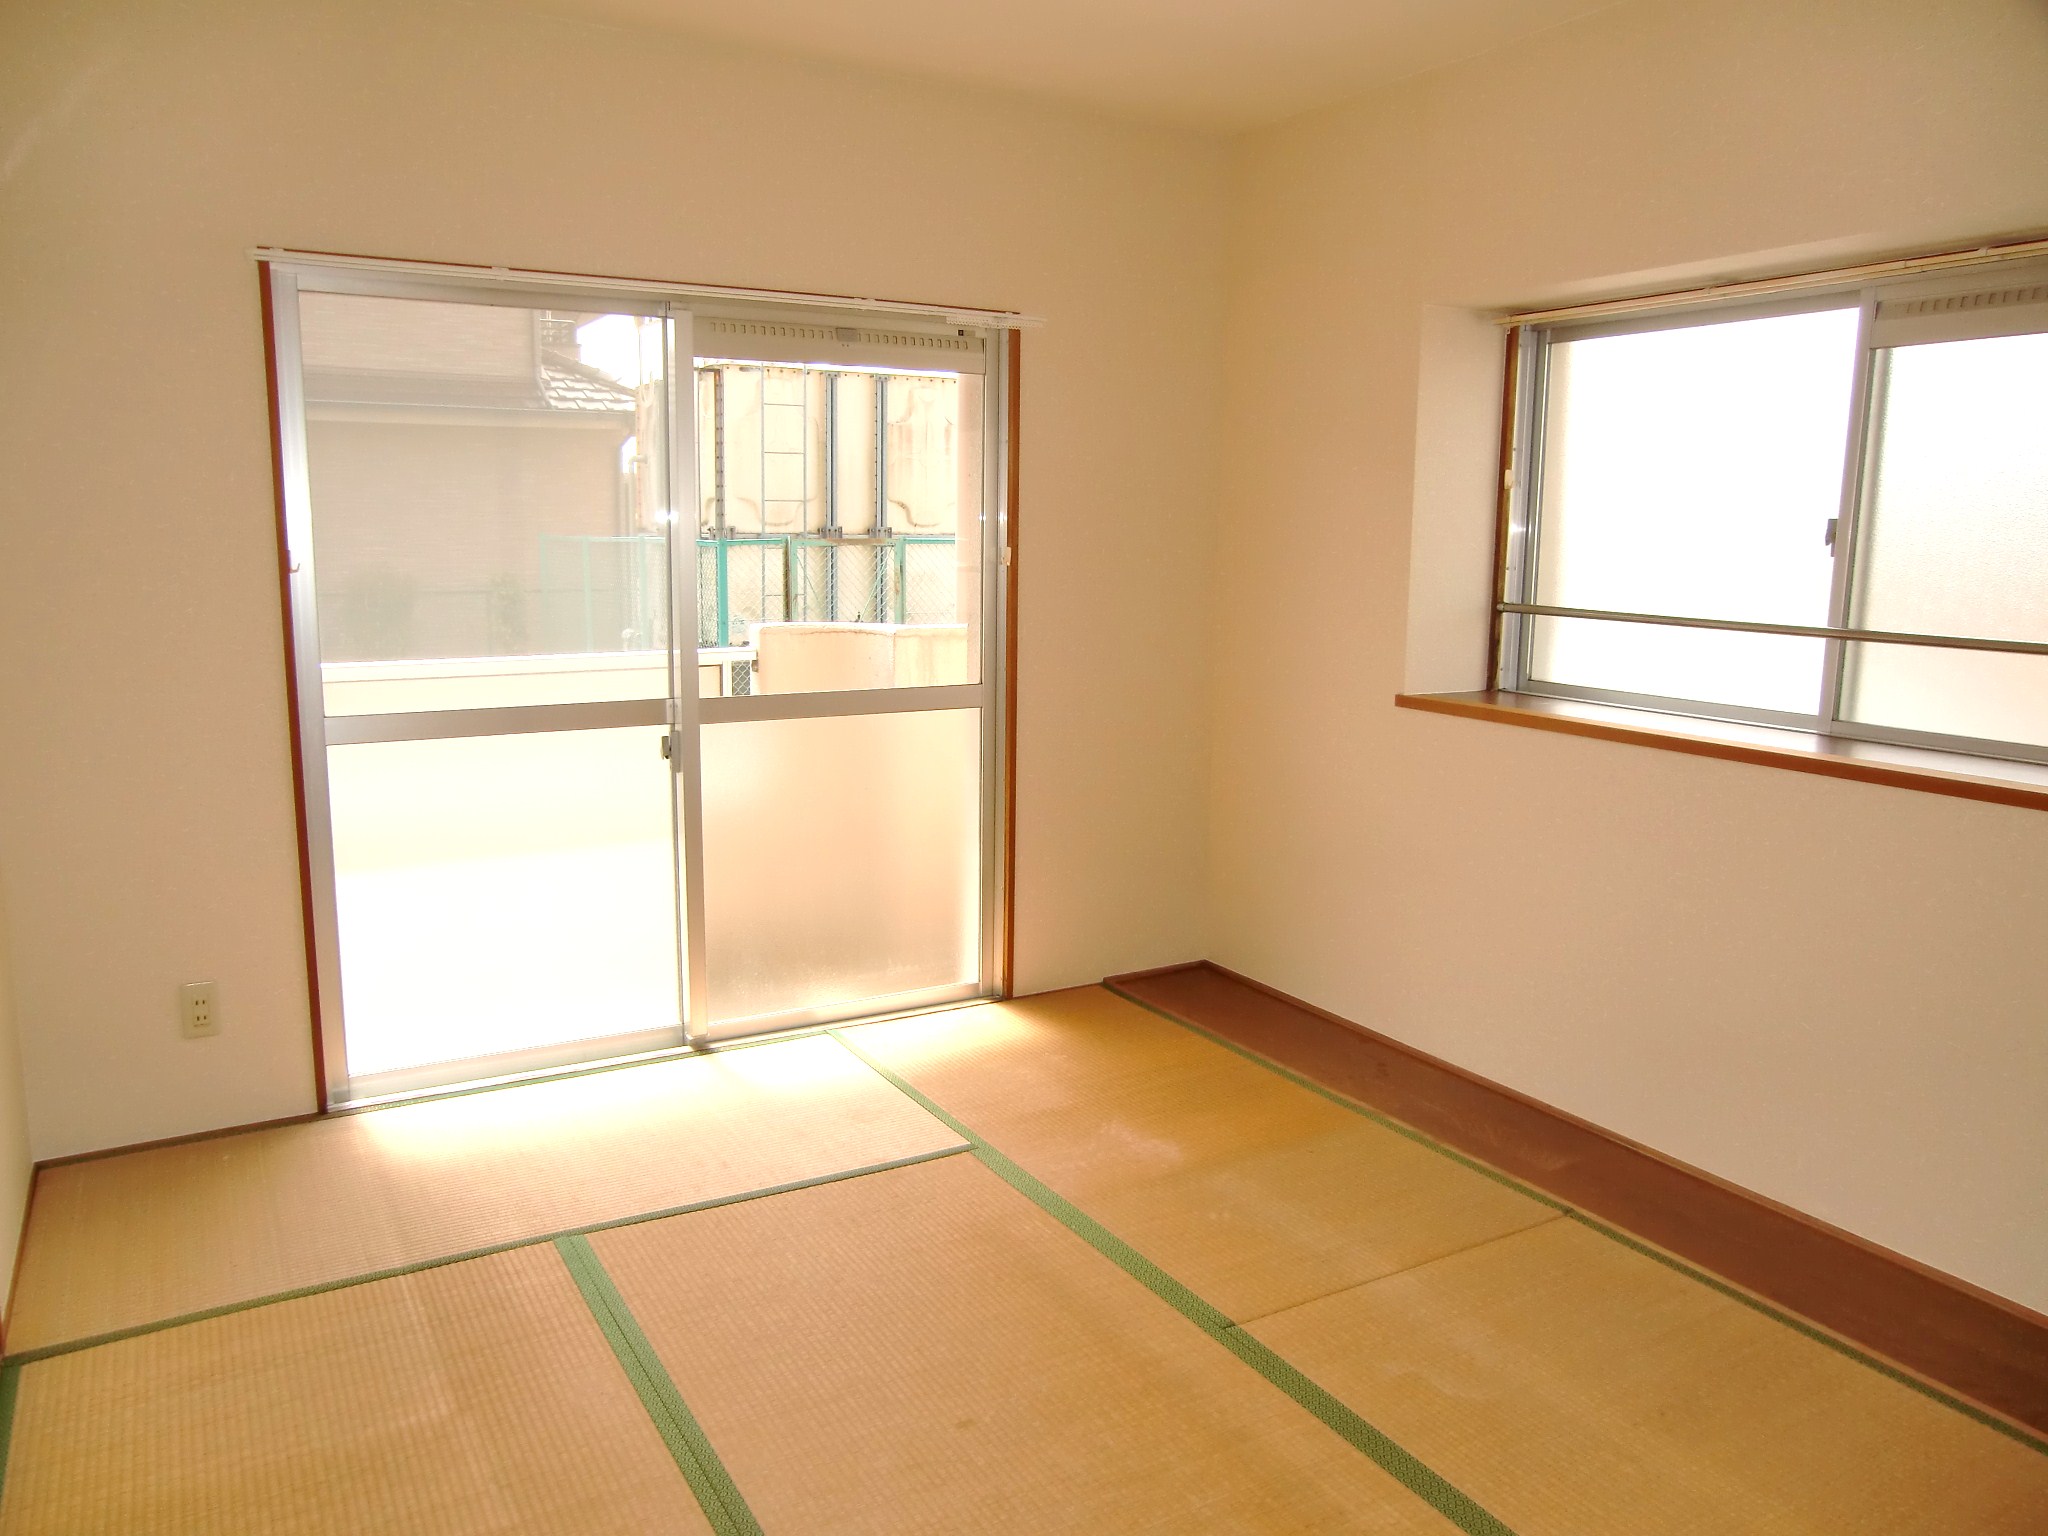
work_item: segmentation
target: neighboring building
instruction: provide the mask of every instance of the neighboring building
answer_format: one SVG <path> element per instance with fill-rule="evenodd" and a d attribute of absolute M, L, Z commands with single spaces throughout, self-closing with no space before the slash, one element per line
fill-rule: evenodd
<path fill-rule="evenodd" d="M 651 483 L 639 443 L 662 429 L 660 375 L 639 365 L 638 319 L 342 295 L 307 295 L 301 316 L 323 653 L 331 663 L 371 663 L 661 650 L 668 642 L 667 553 L 660 487 Z M 695 370 L 699 423 L 699 644 L 724 651 L 717 691 L 750 687 L 756 626 L 764 624 L 958 626 L 956 537 L 964 474 L 979 475 L 978 456 L 961 461 L 961 380 L 950 377 L 718 361 Z"/>
<path fill-rule="evenodd" d="M 334 661 L 380 661 L 652 648 L 664 641 L 659 613 L 631 601 L 633 583 L 619 578 L 620 541 L 642 538 L 656 526 L 634 448 L 658 401 L 578 358 L 575 318 L 484 306 L 309 294 L 302 318 L 323 653 Z M 594 548 L 602 555 L 596 583 L 585 570 Z"/>

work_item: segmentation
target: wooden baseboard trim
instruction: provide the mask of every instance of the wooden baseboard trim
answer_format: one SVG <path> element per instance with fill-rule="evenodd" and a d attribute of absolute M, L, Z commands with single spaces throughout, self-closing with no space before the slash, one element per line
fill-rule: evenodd
<path fill-rule="evenodd" d="M 1202 967 L 1208 967 L 1221 971 L 1221 967 L 1214 967 L 1212 962 L 1199 960 L 1177 962 L 1141 970 L 1129 972 L 1106 978 L 1105 985 L 1125 987 L 1132 983 L 1168 976 Z"/>
<path fill-rule="evenodd" d="M 2048 1434 L 2048 1317 L 1671 1158 L 1223 967 L 1200 962 L 1108 978 L 1110 985 L 1380 1111 L 1618 1227 L 2036 1434 Z"/>
<path fill-rule="evenodd" d="M 35 1165 L 38 1175 L 44 1170 L 111 1158 L 157 1149 L 225 1138 L 332 1117 L 333 1112 L 321 1110 L 301 1113 L 259 1121 L 182 1134 L 163 1138 L 38 1160 Z"/>

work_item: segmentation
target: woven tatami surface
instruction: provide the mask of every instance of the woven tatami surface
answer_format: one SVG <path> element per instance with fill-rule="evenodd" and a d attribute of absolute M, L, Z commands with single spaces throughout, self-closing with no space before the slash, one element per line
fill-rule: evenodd
<path fill-rule="evenodd" d="M 28 1351 L 313 1284 L 338 1288 L 14 1363 L 0 1377 L 0 1425 L 15 1388 L 0 1533 L 690 1533 L 1467 1532 L 1471 1536 L 2035 1536 L 2048 1531 L 2048 1455 L 2039 1444 L 1430 1144 L 1098 988 L 721 1053 L 53 1169 L 37 1198 L 11 1350 Z M 380 1271 L 636 1217 L 647 1220 L 381 1279 Z"/>
<path fill-rule="evenodd" d="M 766 1200 L 598 1234 L 590 1241 L 766 1531 L 898 1533 L 1061 1532 L 1450 1532 L 1442 1518 L 976 1161 L 957 1157 Z"/>
<path fill-rule="evenodd" d="M 22 1368 L 0 1523 L 0 1536 L 499 1536 L 503 1533 L 707 1533 L 711 1529 L 554 1249 L 542 1245 L 276 1304 L 31 1363 Z"/>
<path fill-rule="evenodd" d="M 2048 1457 L 1580 1223 L 1563 1220 L 1263 1319 L 1250 1330 L 1526 1536 L 1724 1536 L 1728 1533 L 1914 1533 L 1918 1536 L 2033 1536 L 2048 1532 Z"/>
<path fill-rule="evenodd" d="M 1231 1317 L 1249 1320 L 1556 1217 L 1555 1210 L 1346 1109 L 1186 1029 L 1097 987 L 862 1027 L 846 1033 L 855 1049 L 904 1078 Z"/>
<path fill-rule="evenodd" d="M 131 1153 L 44 1170 L 36 1191 L 7 1348 L 30 1350 L 313 1285 L 956 1146 L 959 1139 L 824 1036 L 816 1036 L 696 1058 L 679 1059 Z"/>

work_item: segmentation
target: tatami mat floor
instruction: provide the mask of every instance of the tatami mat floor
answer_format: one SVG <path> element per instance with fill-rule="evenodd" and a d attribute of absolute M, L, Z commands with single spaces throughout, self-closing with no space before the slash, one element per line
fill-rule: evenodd
<path fill-rule="evenodd" d="M 887 1086 L 833 1040 L 817 1037 L 516 1086 L 59 1166 L 40 1174 L 6 1343 L 12 1352 L 35 1350 L 314 1286 L 962 1146 L 961 1139 Z"/>
<path fill-rule="evenodd" d="M 0 1386 L 0 1533 L 1002 1532 L 1941 1533 L 2048 1532 L 2048 1447 L 1420 1137 L 1097 987 L 50 1169 L 39 1186 Z"/>

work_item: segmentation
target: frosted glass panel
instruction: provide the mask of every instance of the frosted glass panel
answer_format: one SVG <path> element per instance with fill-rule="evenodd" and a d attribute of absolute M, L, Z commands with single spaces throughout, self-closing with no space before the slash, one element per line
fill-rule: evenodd
<path fill-rule="evenodd" d="M 664 439 L 663 322 L 634 316 L 303 292 L 298 305 L 325 708 L 330 715 L 660 697 L 667 691 L 668 557 L 659 457 Z"/>
<path fill-rule="evenodd" d="M 791 693 L 971 683 L 979 681 L 984 382 L 978 373 L 917 372 L 748 361 L 743 357 L 699 358 L 696 374 L 699 485 L 696 548 L 700 661 L 722 694 Z"/>
<path fill-rule="evenodd" d="M 719 724 L 702 729 L 703 835 L 710 1011 L 715 1023 L 976 980 L 979 926 L 979 710 L 951 710 Z"/>
<path fill-rule="evenodd" d="M 1850 647 L 1845 680 L 1845 717 L 1858 723 L 2048 748 L 2048 656 L 1938 650 L 1930 647 L 1864 644 Z"/>
<path fill-rule="evenodd" d="M 1824 642 L 1808 638 L 1698 630 L 1607 621 L 1536 618 L 1533 623 L 1531 680 L 1586 688 L 1811 715 L 1818 707 L 1824 660 Z"/>
<path fill-rule="evenodd" d="M 2004 639 L 2048 641 L 2048 335 L 2035 334 L 1897 348 L 1886 354 L 1885 387 L 1872 489 L 1859 561 L 1857 623 L 1864 628 Z M 1927 664 L 1892 646 L 1870 656 L 1863 686 L 1884 689 L 1887 675 L 1923 675 Z M 1861 706 L 1898 711 L 1899 700 Z"/>
<path fill-rule="evenodd" d="M 1833 571 L 1827 525 L 1839 512 L 1857 339 L 1857 311 L 1848 309 L 1559 342 L 1550 347 L 1539 496 L 1541 524 L 1535 600 L 1543 605 L 1812 625 L 1826 624 Z"/>
<path fill-rule="evenodd" d="M 660 752 L 663 730 L 646 728 L 348 745 L 328 749 L 348 1067 L 354 1076 L 678 1026 L 678 1003 L 670 774 Z"/>

